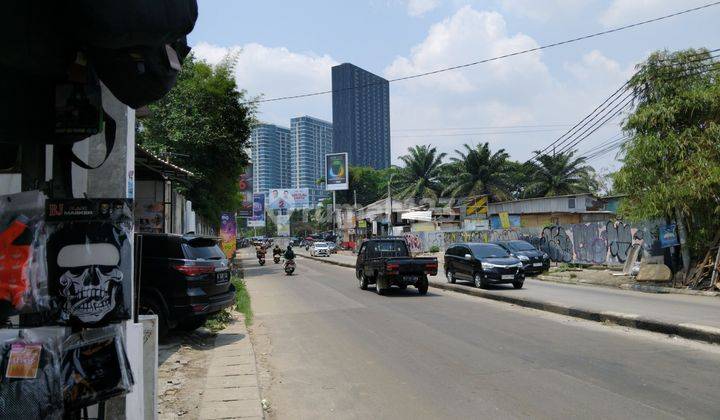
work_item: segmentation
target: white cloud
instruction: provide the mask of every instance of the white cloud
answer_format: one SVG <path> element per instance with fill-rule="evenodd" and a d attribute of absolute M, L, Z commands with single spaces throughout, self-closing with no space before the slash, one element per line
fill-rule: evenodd
<path fill-rule="evenodd" d="M 589 6 L 596 0 L 587 0 L 583 1 L 573 0 L 545 0 L 541 1 L 535 0 L 500 0 L 500 5 L 504 11 L 528 18 L 541 21 L 546 21 L 559 16 L 564 16 L 580 12 Z"/>
<path fill-rule="evenodd" d="M 268 47 L 256 43 L 227 47 L 223 47 L 201 42 L 193 47 L 193 51 L 196 56 L 211 63 L 217 63 L 230 52 L 237 52 L 236 79 L 239 87 L 248 91 L 249 96 L 263 95 L 264 98 L 300 94 L 309 92 L 329 90 L 331 86 L 330 68 L 338 63 L 330 56 L 311 53 L 303 53 L 293 52 L 284 47 Z M 282 102 L 262 104 L 259 110 L 259 119 L 278 124 L 288 126 L 290 117 L 308 114 L 323 119 L 331 119 L 331 102 L 330 95 L 305 100 L 301 103 L 293 100 Z"/>
<path fill-rule="evenodd" d="M 433 10 L 439 6 L 442 0 L 405 0 L 407 11 L 409 15 L 417 17 L 417 16 L 421 16 L 430 11 Z"/>
<path fill-rule="evenodd" d="M 601 15 L 599 19 L 600 23 L 607 27 L 623 25 L 629 23 L 656 17 L 684 9 L 699 6 L 708 2 L 705 0 L 685 0 L 681 2 L 676 0 L 613 0 L 611 4 Z"/>

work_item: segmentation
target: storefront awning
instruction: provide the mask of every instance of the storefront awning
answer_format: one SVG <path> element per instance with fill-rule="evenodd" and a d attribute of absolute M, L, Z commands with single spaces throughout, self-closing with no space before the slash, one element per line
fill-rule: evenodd
<path fill-rule="evenodd" d="M 432 211 L 411 211 L 401 214 L 401 219 L 408 220 L 412 220 L 429 222 L 432 221 Z"/>

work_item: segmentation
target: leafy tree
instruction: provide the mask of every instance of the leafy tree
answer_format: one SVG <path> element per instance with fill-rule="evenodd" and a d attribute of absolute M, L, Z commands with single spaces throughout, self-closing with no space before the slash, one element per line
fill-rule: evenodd
<path fill-rule="evenodd" d="M 446 154 L 437 152 L 436 148 L 429 145 L 418 145 L 408 149 L 408 154 L 404 155 L 399 158 L 405 165 L 397 172 L 397 183 L 393 187 L 398 188 L 397 195 L 400 198 L 411 198 L 415 199 L 428 198 L 437 199 L 443 189 L 440 180 L 442 161 Z"/>
<path fill-rule="evenodd" d="M 179 74 L 176 86 L 161 100 L 149 106 L 150 116 L 142 120 L 138 135 L 140 144 L 159 154 L 170 157 L 174 163 L 191 171 L 195 174 L 190 183 L 183 191 L 192 202 L 196 212 L 212 222 L 219 223 L 220 211 L 233 211 L 241 205 L 237 181 L 248 160 L 245 150 L 254 120 L 254 108 L 246 104 L 245 92 L 238 89 L 233 76 L 234 56 L 228 56 L 218 65 L 212 66 L 189 55 L 186 59 Z"/>
<path fill-rule="evenodd" d="M 511 199 L 511 184 L 508 174 L 508 155 L 503 148 L 492 154 L 488 142 L 471 147 L 468 143 L 464 145 L 464 151 L 456 150 L 457 157 L 452 157 L 448 173 L 452 175 L 447 181 L 448 185 L 442 192 L 448 194 L 453 198 L 477 195 L 489 195 L 492 200 L 497 201 Z"/>
<path fill-rule="evenodd" d="M 621 151 L 623 166 L 613 177 L 615 189 L 629 196 L 621 203 L 620 213 L 631 220 L 644 220 L 661 218 L 674 219 L 679 224 L 681 238 L 686 230 L 689 248 L 697 255 L 703 252 L 709 241 L 720 228 L 720 67 L 707 50 L 691 49 L 672 53 L 665 51 L 653 53 L 639 68 L 629 83 L 635 94 L 636 108 L 625 122 L 623 129 L 631 136 Z M 683 255 L 686 269 L 690 255 Z"/>
<path fill-rule="evenodd" d="M 530 179 L 523 193 L 523 197 L 543 197 L 590 192 L 595 189 L 594 170 L 587 165 L 585 157 L 574 157 L 576 151 L 569 151 L 553 155 L 536 152 L 536 161 L 530 164 Z"/>
<path fill-rule="evenodd" d="M 336 203 L 354 204 L 354 199 L 353 190 L 357 195 L 357 200 L 358 206 L 364 206 L 376 201 L 383 197 L 386 192 L 387 174 L 387 170 L 377 170 L 371 167 L 351 166 L 349 176 L 349 189 L 346 191 L 338 191 L 336 194 Z"/>

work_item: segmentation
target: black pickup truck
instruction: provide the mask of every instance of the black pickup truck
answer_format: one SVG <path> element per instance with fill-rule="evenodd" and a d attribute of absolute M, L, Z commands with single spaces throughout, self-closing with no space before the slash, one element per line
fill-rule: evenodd
<path fill-rule="evenodd" d="M 404 238 L 383 238 L 381 239 L 372 239 L 364 242 L 359 249 L 356 265 L 356 275 L 361 289 L 366 290 L 370 284 L 374 284 L 378 294 L 383 295 L 393 284 L 404 290 L 409 285 L 415 286 L 421 295 L 426 295 L 428 288 L 428 275 L 436 276 L 438 268 L 437 257 L 411 257 Z"/>

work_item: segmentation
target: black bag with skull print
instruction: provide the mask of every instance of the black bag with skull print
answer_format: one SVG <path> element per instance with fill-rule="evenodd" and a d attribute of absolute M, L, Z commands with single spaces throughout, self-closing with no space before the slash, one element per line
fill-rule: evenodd
<path fill-rule="evenodd" d="M 132 296 L 132 238 L 133 228 L 129 200 L 80 199 L 76 200 L 53 200 L 47 202 L 46 221 L 49 231 L 47 250 L 49 282 L 50 291 L 56 304 L 56 319 L 59 324 L 83 327 L 98 327 L 113 322 L 130 319 Z"/>

